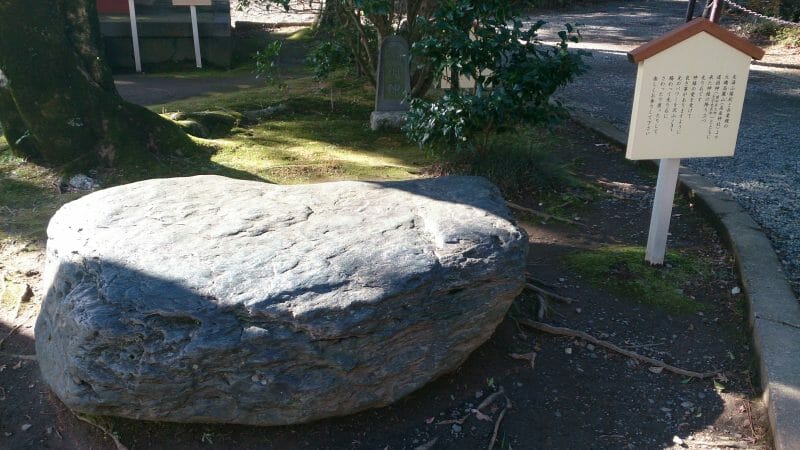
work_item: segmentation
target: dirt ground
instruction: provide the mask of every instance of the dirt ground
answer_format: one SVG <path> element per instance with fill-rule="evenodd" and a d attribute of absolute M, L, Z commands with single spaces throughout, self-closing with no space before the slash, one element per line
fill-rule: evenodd
<path fill-rule="evenodd" d="M 568 211 L 581 225 L 544 222 L 528 214 L 523 223 L 531 238 L 529 273 L 544 288 L 578 300 L 570 304 L 550 300 L 544 323 L 579 330 L 627 349 L 692 371 L 720 370 L 717 379 L 695 380 L 664 371 L 582 340 L 539 332 L 519 323 L 536 315 L 537 299 L 530 290 L 522 294 L 494 335 L 459 368 L 391 406 L 304 425 L 272 428 L 228 425 L 185 425 L 96 417 L 81 421 L 60 403 L 40 380 L 34 354 L 33 327 L 42 292 L 39 280 L 43 262 L 40 247 L 14 255 L 13 267 L 27 274 L 34 296 L 15 311 L 4 311 L 0 325 L 0 448 L 15 449 L 47 448 L 76 449 L 128 448 L 133 449 L 259 448 L 268 449 L 487 449 L 494 438 L 494 448 L 515 449 L 771 448 L 758 385 L 742 294 L 736 294 L 737 283 L 732 258 L 707 220 L 685 199 L 676 201 L 669 245 L 704 257 L 714 274 L 711 282 L 685 287 L 685 293 L 704 305 L 702 312 L 681 314 L 620 298 L 593 286 L 563 262 L 567 253 L 610 244 L 644 245 L 654 178 L 651 172 L 624 161 L 622 150 L 571 123 L 561 130 L 569 143 L 560 153 L 579 176 L 599 187 L 599 199 Z M 536 209 L 548 206 L 524 198 L 515 200 Z M 0 270 L 9 270 L 12 264 L 4 258 Z"/>

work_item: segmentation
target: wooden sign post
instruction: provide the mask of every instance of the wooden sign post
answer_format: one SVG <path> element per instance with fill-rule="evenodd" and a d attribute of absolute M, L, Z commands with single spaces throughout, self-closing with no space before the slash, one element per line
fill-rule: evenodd
<path fill-rule="evenodd" d="M 659 172 L 647 244 L 646 261 L 658 265 L 663 264 L 672 205 L 681 158 L 733 156 L 736 143 L 751 59 L 761 59 L 764 51 L 707 19 L 698 18 L 667 34 L 629 52 L 629 59 L 638 65 L 637 76 L 626 157 L 633 160 L 648 159 L 660 159 Z"/>
<path fill-rule="evenodd" d="M 196 65 L 197 68 L 202 68 L 201 54 L 200 49 L 196 6 L 211 6 L 211 0 L 172 0 L 173 6 L 189 6 L 190 10 L 191 18 Z"/>
<path fill-rule="evenodd" d="M 135 7 L 134 0 L 128 0 L 128 8 L 131 27 L 132 43 L 133 47 L 135 68 L 136 72 L 142 72 L 142 68 L 139 44 L 138 31 Z"/>

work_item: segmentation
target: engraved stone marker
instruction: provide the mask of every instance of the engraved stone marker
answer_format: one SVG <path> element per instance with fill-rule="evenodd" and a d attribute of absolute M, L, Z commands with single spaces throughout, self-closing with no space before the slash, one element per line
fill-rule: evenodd
<path fill-rule="evenodd" d="M 629 58 L 638 65 L 636 85 L 626 155 L 628 159 L 660 159 L 658 179 L 652 213 L 645 259 L 652 264 L 663 264 L 672 205 L 681 157 L 696 157 L 732 156 L 735 148 L 751 59 L 763 57 L 764 51 L 707 19 L 699 18 L 629 52 Z"/>
<path fill-rule="evenodd" d="M 409 107 L 406 97 L 410 91 L 409 58 L 409 49 L 406 40 L 400 36 L 390 36 L 382 39 L 379 55 L 375 109 L 372 113 L 370 123 L 373 130 L 385 127 L 398 128 L 402 125 L 405 115 Z"/>

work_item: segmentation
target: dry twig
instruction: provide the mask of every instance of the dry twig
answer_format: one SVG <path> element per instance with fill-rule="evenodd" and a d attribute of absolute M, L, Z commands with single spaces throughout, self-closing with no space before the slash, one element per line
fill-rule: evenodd
<path fill-rule="evenodd" d="M 706 372 L 698 372 L 682 369 L 652 358 L 644 356 L 628 350 L 623 349 L 609 342 L 600 340 L 584 332 L 563 327 L 557 327 L 523 318 L 519 318 L 519 322 L 524 325 L 537 330 L 557 335 L 579 338 L 594 344 L 598 345 L 636 360 L 649 364 L 653 366 L 660 367 L 676 374 L 688 377 L 702 379 L 711 378 L 717 375 L 721 371 L 717 370 Z"/>
<path fill-rule="evenodd" d="M 0 338 L 0 348 L 2 348 L 2 346 L 6 339 L 7 339 L 15 333 L 17 329 L 19 329 L 22 325 L 22 323 L 15 325 L 3 338 Z"/>
<path fill-rule="evenodd" d="M 488 450 L 492 450 L 496 441 L 499 428 L 500 424 L 503 419 L 506 412 L 511 406 L 510 400 L 505 396 L 506 404 L 502 411 L 501 411 L 495 424 L 493 434 L 488 447 Z"/>
<path fill-rule="evenodd" d="M 126 446 L 122 444 L 120 440 L 116 436 L 116 435 L 100 424 L 93 419 L 79 414 L 72 411 L 73 415 L 78 419 L 95 427 L 102 431 L 106 435 L 112 439 L 116 446 L 117 450 L 128 450 Z"/>
<path fill-rule="evenodd" d="M 2 302 L 5 296 L 5 294 L 7 290 L 7 285 L 5 277 L 5 272 L 0 272 L 0 283 L 2 283 L 2 287 L 0 290 L 0 304 L 2 304 Z"/>
<path fill-rule="evenodd" d="M 557 216 L 552 215 L 539 211 L 519 205 L 509 201 L 506 201 L 506 204 L 511 208 L 531 214 L 541 218 L 545 220 L 554 220 L 577 226 L 586 227 L 586 225 L 569 219 Z"/>
<path fill-rule="evenodd" d="M 757 448 L 749 444 L 744 442 L 726 441 L 705 441 L 693 440 L 691 441 L 686 441 L 689 443 L 705 447 L 718 448 L 727 448 L 748 449 L 752 449 Z"/>
<path fill-rule="evenodd" d="M 529 289 L 546 296 L 551 298 L 565 303 L 570 304 L 577 302 L 577 300 L 557 294 L 553 292 L 546 290 L 535 285 L 530 283 L 526 283 L 525 286 L 526 289 Z"/>
<path fill-rule="evenodd" d="M 477 408 L 473 409 L 467 414 L 459 419 L 451 419 L 438 422 L 435 425 L 442 425 L 455 424 L 462 425 L 473 413 L 481 420 L 489 420 L 487 416 L 481 410 L 492 403 L 497 397 L 504 394 L 504 389 L 501 385 L 498 390 L 498 391 L 485 398 Z"/>
<path fill-rule="evenodd" d="M 490 395 L 485 399 L 482 401 L 480 405 L 475 409 L 480 410 L 481 410 L 492 403 L 497 397 L 504 394 L 504 389 L 501 385 L 496 393 L 494 393 Z"/>
<path fill-rule="evenodd" d="M 542 295 L 538 293 L 536 295 L 539 301 L 538 304 L 537 319 L 541 321 L 542 320 L 544 319 L 546 313 L 547 307 L 547 302 L 546 298 Z"/>
<path fill-rule="evenodd" d="M 456 419 L 444 420 L 436 423 L 436 425 L 443 425 L 454 424 L 463 425 L 467 418 L 468 419 L 471 414 L 472 413 L 470 413 L 458 419 Z"/>
<path fill-rule="evenodd" d="M 535 368 L 535 360 L 537 356 L 537 352 L 532 352 L 524 354 L 513 353 L 509 354 L 510 357 L 515 359 L 522 360 L 530 361 L 531 366 L 531 370 Z"/>
<path fill-rule="evenodd" d="M 526 280 L 539 285 L 542 286 L 552 288 L 556 286 L 553 286 L 553 285 L 533 276 L 529 273 L 526 273 Z"/>
<path fill-rule="evenodd" d="M 433 449 L 435 445 L 438 440 L 438 437 L 437 437 L 424 444 L 419 446 L 414 449 L 417 450 L 429 450 Z"/>

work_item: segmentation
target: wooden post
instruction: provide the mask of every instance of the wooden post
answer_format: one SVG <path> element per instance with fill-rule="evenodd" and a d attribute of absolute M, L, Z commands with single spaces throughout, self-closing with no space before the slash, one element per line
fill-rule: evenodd
<path fill-rule="evenodd" d="M 199 38 L 198 25 L 196 9 L 196 5 L 190 5 L 191 18 L 193 34 L 194 49 L 195 53 L 196 67 L 198 68 L 202 68 L 201 55 L 200 51 Z"/>
<path fill-rule="evenodd" d="M 128 0 L 129 10 L 129 14 L 131 26 L 132 40 L 135 66 L 136 72 L 142 72 L 141 60 L 140 53 L 139 43 L 138 32 L 135 8 L 134 0 Z"/>
<path fill-rule="evenodd" d="M 687 7 L 686 18 L 686 22 L 690 22 L 693 18 L 695 10 L 696 4 L 696 0 L 689 0 L 688 6 Z"/>
<path fill-rule="evenodd" d="M 648 263 L 655 265 L 663 265 L 672 208 L 680 164 L 680 158 L 660 159 L 658 176 L 652 212 L 645 258 Z"/>

